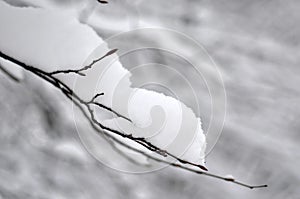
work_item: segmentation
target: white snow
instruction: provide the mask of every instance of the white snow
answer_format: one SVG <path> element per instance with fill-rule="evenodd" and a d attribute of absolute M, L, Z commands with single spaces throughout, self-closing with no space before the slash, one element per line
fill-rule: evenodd
<path fill-rule="evenodd" d="M 68 141 L 63 141 L 55 144 L 54 149 L 57 152 L 63 156 L 67 158 L 71 158 L 72 159 L 77 160 L 80 162 L 85 162 L 89 160 L 89 156 L 83 147 L 78 144 L 79 143 Z"/>
<path fill-rule="evenodd" d="M 153 91 L 137 88 L 131 88 L 130 77 L 130 72 L 124 68 L 118 60 L 115 54 L 94 65 L 93 69 L 86 72 L 87 76 L 75 78 L 70 76 L 62 77 L 69 85 L 73 85 L 76 79 L 76 86 L 73 88 L 84 98 L 90 98 L 97 93 L 103 92 L 106 94 L 99 99 L 100 102 L 129 117 L 134 123 L 130 123 L 121 118 L 104 118 L 102 122 L 111 127 L 125 132 L 131 133 L 136 136 L 142 136 L 147 138 L 147 140 L 160 147 L 168 150 L 172 153 L 192 162 L 197 163 L 204 164 L 204 155 L 206 143 L 205 136 L 202 131 L 200 119 L 196 117 L 193 111 L 178 100 Z M 31 64 L 47 71 L 51 71 L 59 69 L 81 68 L 86 63 L 104 54 L 109 50 L 107 46 L 103 41 L 89 26 L 79 23 L 78 19 L 66 14 L 43 9 L 31 8 L 17 8 L 10 6 L 3 2 L 0 2 L 0 50 L 26 63 Z M 73 151 L 73 148 L 67 145 L 62 147 L 58 150 L 67 151 Z M 121 139 L 134 147 L 142 148 L 134 143 Z M 137 154 L 132 152 L 127 155 L 137 158 Z M 94 49 L 102 43 L 102 48 Z"/>
<path fill-rule="evenodd" d="M 236 179 L 232 176 L 234 175 L 228 174 L 223 177 L 229 180 L 234 180 Z"/>
<path fill-rule="evenodd" d="M 133 122 L 133 124 L 121 118 L 113 119 L 104 121 L 104 123 L 112 128 L 117 129 L 128 134 L 132 133 L 135 137 L 145 137 L 149 141 L 159 147 L 165 149 L 174 154 L 192 162 L 204 165 L 205 148 L 206 144 L 204 135 L 201 126 L 201 122 L 199 118 L 196 118 L 192 110 L 179 101 L 173 98 L 160 93 L 143 89 L 138 89 L 130 89 L 132 95 L 130 99 L 126 99 L 125 97 L 120 97 L 121 100 L 128 102 L 127 108 L 129 113 L 129 117 Z M 138 145 L 134 143 L 134 147 L 143 150 L 143 147 L 138 147 Z M 126 104 L 121 102 L 120 102 L 122 104 Z"/>
<path fill-rule="evenodd" d="M 15 8 L 1 1 L 0 4 L 0 22 L 1 26 L 0 37 L 0 48 L 6 53 L 25 62 L 39 67 L 44 70 L 50 71 L 62 68 L 66 69 L 74 66 L 81 67 L 87 57 L 99 44 L 103 42 L 91 28 L 85 25 L 79 23 L 77 19 L 70 16 L 62 12 L 60 13 L 49 10 L 32 8 Z"/>

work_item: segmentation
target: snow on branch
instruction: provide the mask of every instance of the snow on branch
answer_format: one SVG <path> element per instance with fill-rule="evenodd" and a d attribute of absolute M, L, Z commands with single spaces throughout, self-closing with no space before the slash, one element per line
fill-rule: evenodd
<path fill-rule="evenodd" d="M 102 104 L 95 101 L 98 97 L 105 95 L 101 93 L 95 95 L 92 99 L 88 100 L 84 100 L 69 87 L 64 83 L 54 76 L 57 74 L 75 73 L 80 75 L 84 75 L 81 72 L 86 70 L 92 67 L 95 63 L 112 54 L 117 51 L 115 49 L 110 51 L 103 56 L 95 60 L 88 65 L 78 70 L 68 70 L 60 71 L 48 72 L 27 64 L 16 59 L 11 56 L 0 51 L 0 57 L 5 60 L 20 66 L 22 68 L 29 72 L 34 74 L 55 87 L 71 101 L 73 102 L 76 107 L 80 110 L 91 126 L 98 134 L 108 140 L 113 144 L 115 143 L 120 145 L 130 150 L 138 153 L 148 158 L 157 162 L 165 164 L 188 171 L 198 174 L 207 176 L 215 178 L 229 182 L 252 189 L 256 188 L 260 188 L 267 187 L 267 185 L 251 185 L 243 183 L 238 181 L 232 177 L 224 177 L 211 173 L 207 172 L 207 168 L 202 165 L 191 162 L 174 155 L 166 150 L 160 148 L 148 141 L 143 137 L 136 137 L 131 134 L 126 134 L 122 132 L 108 127 L 104 125 L 96 119 L 92 106 L 97 106 L 111 112 L 124 119 L 129 121 L 131 120 L 125 117 L 108 107 Z M 135 142 L 143 146 L 148 150 L 156 153 L 164 157 L 171 157 L 180 163 L 173 162 L 149 154 L 142 150 L 136 148 L 128 144 L 121 141 L 113 135 L 117 135 Z"/>

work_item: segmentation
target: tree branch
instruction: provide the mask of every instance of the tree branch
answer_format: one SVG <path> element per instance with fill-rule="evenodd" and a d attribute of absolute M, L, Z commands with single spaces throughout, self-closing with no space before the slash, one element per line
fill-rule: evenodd
<path fill-rule="evenodd" d="M 143 137 L 135 137 L 131 134 L 125 134 L 119 131 L 110 128 L 105 126 L 95 119 L 94 113 L 90 105 L 97 105 L 121 117 L 121 115 L 117 113 L 110 108 L 106 107 L 99 103 L 95 102 L 96 98 L 103 94 L 98 94 L 93 97 L 90 101 L 85 101 L 79 97 L 76 93 L 65 84 L 61 81 L 55 77 L 55 74 L 64 73 L 69 73 L 71 72 L 79 74 L 79 73 L 92 67 L 94 63 L 98 62 L 105 57 L 108 56 L 116 51 L 116 49 L 110 51 L 106 54 L 98 59 L 95 60 L 90 64 L 78 70 L 57 71 L 49 73 L 32 66 L 26 64 L 0 51 L 0 57 L 13 63 L 18 65 L 24 69 L 38 76 L 44 80 L 51 84 L 63 93 L 67 98 L 73 102 L 76 107 L 81 111 L 84 116 L 89 122 L 92 128 L 100 135 L 131 150 L 141 154 L 148 158 L 158 162 L 170 165 L 174 167 L 189 171 L 194 173 L 203 175 L 215 178 L 234 183 L 238 185 L 246 187 L 251 189 L 258 188 L 267 187 L 267 185 L 250 185 L 234 180 L 236 179 L 225 177 L 219 176 L 212 173 L 206 172 L 208 170 L 202 165 L 196 164 L 182 159 L 172 154 L 165 150 L 161 149 L 149 142 Z M 135 148 L 121 141 L 115 137 L 110 134 L 111 133 L 133 141 L 143 146 L 150 151 L 154 152 L 165 157 L 171 157 L 182 164 L 175 163 L 164 159 L 158 158 L 147 153 L 141 150 Z M 191 165 L 203 170 L 193 169 L 183 165 Z M 127 117 L 122 116 L 122 118 L 129 120 Z"/>

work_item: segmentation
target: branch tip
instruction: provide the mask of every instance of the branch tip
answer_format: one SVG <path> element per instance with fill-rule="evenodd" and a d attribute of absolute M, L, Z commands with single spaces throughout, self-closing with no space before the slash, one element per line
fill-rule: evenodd
<path fill-rule="evenodd" d="M 97 0 L 99 3 L 104 4 L 108 4 L 108 2 L 104 0 Z"/>
<path fill-rule="evenodd" d="M 119 50 L 117 49 L 113 49 L 111 50 L 108 52 L 107 52 L 105 56 L 109 56 L 109 55 L 113 54 Z"/>
<path fill-rule="evenodd" d="M 91 103 L 95 101 L 95 99 L 99 97 L 99 96 L 103 96 L 104 95 L 103 91 L 102 93 L 99 93 L 94 96 L 88 103 Z"/>
<path fill-rule="evenodd" d="M 208 169 L 204 166 L 202 165 L 198 165 L 199 168 L 203 170 L 208 171 Z"/>

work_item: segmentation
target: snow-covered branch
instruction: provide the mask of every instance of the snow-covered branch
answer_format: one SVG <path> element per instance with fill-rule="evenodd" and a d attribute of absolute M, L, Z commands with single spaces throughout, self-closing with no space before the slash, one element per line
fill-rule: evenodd
<path fill-rule="evenodd" d="M 258 188 L 267 187 L 267 185 L 249 185 L 238 181 L 231 177 L 224 177 L 207 172 L 207 169 L 203 165 L 194 163 L 181 158 L 173 154 L 166 150 L 164 150 L 150 142 L 146 138 L 133 136 L 132 134 L 127 134 L 120 131 L 106 126 L 97 120 L 93 111 L 92 106 L 96 105 L 100 108 L 107 110 L 115 114 L 119 117 L 121 117 L 130 121 L 127 117 L 123 116 L 110 108 L 100 103 L 96 102 L 96 98 L 97 98 L 105 94 L 101 93 L 97 94 L 90 100 L 85 100 L 81 98 L 78 94 L 55 76 L 57 74 L 75 73 L 81 75 L 84 73 L 80 73 L 92 67 L 94 62 L 97 62 L 114 53 L 117 50 L 112 50 L 100 58 L 94 61 L 90 64 L 78 70 L 69 70 L 63 71 L 47 72 L 43 70 L 20 61 L 12 56 L 0 51 L 0 57 L 7 61 L 15 64 L 21 67 L 27 71 L 32 73 L 49 83 L 59 90 L 66 97 L 73 102 L 76 107 L 81 111 L 84 116 L 89 122 L 92 128 L 101 136 L 113 144 L 118 144 L 130 150 L 140 154 L 154 161 L 165 164 L 188 171 L 199 174 L 219 179 L 237 184 L 251 189 Z M 112 136 L 112 134 L 117 135 L 121 137 L 135 142 L 150 151 L 165 157 L 172 157 L 176 162 L 171 161 L 151 155 L 143 150 L 134 147 L 122 141 L 115 136 Z"/>

